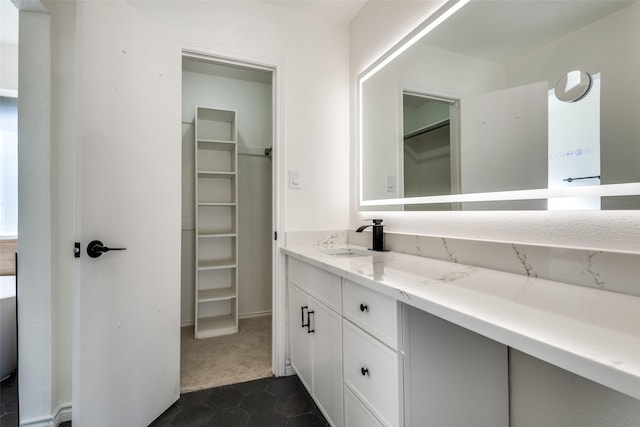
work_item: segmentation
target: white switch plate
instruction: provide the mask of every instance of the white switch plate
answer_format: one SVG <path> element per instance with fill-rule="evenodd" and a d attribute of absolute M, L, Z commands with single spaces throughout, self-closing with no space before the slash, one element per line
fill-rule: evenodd
<path fill-rule="evenodd" d="M 300 179 L 300 172 L 298 171 L 289 171 L 289 188 L 292 189 L 299 189 L 301 188 Z"/>
<path fill-rule="evenodd" d="M 389 192 L 395 192 L 396 188 L 396 177 L 394 176 L 387 176 L 386 179 L 386 191 Z"/>

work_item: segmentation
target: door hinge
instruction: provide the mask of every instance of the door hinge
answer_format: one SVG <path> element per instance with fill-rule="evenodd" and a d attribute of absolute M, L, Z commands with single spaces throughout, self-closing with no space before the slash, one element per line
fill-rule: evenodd
<path fill-rule="evenodd" d="M 79 242 L 74 242 L 74 244 L 73 253 L 75 258 L 79 258 L 80 257 L 81 249 L 81 243 Z"/>
<path fill-rule="evenodd" d="M 274 231 L 274 240 L 278 241 L 277 240 L 277 236 L 278 238 L 277 231 Z"/>

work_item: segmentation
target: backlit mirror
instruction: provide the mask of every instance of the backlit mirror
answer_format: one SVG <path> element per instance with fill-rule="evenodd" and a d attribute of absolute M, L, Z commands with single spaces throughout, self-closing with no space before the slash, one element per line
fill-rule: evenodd
<path fill-rule="evenodd" d="M 451 0 L 412 34 L 427 33 L 414 41 L 409 37 L 391 52 L 359 76 L 360 208 L 365 209 L 410 210 L 575 209 L 640 209 L 640 79 L 640 3 L 636 1 Z"/>

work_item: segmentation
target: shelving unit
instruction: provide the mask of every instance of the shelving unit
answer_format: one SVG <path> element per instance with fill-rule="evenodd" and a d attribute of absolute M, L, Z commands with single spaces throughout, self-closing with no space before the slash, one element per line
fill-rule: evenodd
<path fill-rule="evenodd" d="M 238 305 L 237 272 L 237 147 L 236 112 L 205 107 L 195 106 L 195 223 L 196 237 L 195 260 L 195 338 L 199 339 L 234 333 L 238 331 L 237 309 Z"/>

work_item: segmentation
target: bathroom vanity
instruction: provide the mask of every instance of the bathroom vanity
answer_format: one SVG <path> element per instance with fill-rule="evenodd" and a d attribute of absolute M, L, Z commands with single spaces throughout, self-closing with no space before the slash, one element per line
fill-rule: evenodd
<path fill-rule="evenodd" d="M 282 248 L 287 257 L 288 302 L 291 364 L 333 426 L 409 426 L 442 425 L 509 426 L 509 347 L 638 399 L 640 395 L 640 336 L 636 327 L 640 322 L 640 298 L 632 296 L 450 262 L 392 252 L 373 252 L 360 247 L 346 245 L 333 248 Z"/>

